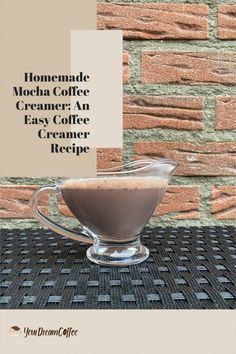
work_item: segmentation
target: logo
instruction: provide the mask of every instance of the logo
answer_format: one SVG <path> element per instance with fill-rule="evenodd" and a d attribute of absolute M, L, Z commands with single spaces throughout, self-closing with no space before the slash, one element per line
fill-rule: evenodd
<path fill-rule="evenodd" d="M 61 327 L 53 329 L 43 328 L 45 327 L 32 328 L 28 327 L 28 326 L 23 328 L 23 331 L 20 327 L 16 326 L 12 326 L 9 330 L 10 335 L 14 337 L 18 337 L 20 334 L 24 334 L 24 338 L 33 337 L 39 337 L 54 336 L 58 337 L 69 338 L 74 337 L 78 335 L 78 329 L 74 329 L 71 327 Z"/>
<path fill-rule="evenodd" d="M 10 326 L 9 333 L 12 335 L 10 336 L 17 337 L 21 334 L 21 330 L 20 327 L 16 326 L 12 326 L 11 328 Z"/>

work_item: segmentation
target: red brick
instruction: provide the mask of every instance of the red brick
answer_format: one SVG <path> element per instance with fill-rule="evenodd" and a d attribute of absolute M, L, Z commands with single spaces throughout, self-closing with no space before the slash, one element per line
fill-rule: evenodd
<path fill-rule="evenodd" d="M 169 186 L 159 207 L 155 210 L 155 215 L 160 216 L 171 213 L 174 213 L 173 219 L 200 219 L 199 207 L 200 209 L 200 194 L 199 187 L 193 186 Z"/>
<path fill-rule="evenodd" d="M 126 96 L 124 99 L 124 128 L 144 129 L 159 128 L 184 129 L 188 130 L 197 129 L 203 129 L 203 114 L 204 102 L 202 97 L 191 96 L 187 97 L 182 96 L 176 97 L 162 96 L 164 97 L 150 96 Z"/>
<path fill-rule="evenodd" d="M 213 186 L 212 188 L 211 203 L 211 211 L 214 217 L 215 218 L 219 220 L 230 219 L 235 219 L 236 221 L 236 186 Z"/>
<path fill-rule="evenodd" d="M 216 128 L 221 130 L 228 129 L 236 129 L 236 96 L 219 96 L 217 97 L 216 106 Z"/>
<path fill-rule="evenodd" d="M 140 142 L 135 143 L 136 159 L 149 158 L 169 158 L 174 160 L 180 164 L 175 173 L 175 174 L 179 175 L 194 176 L 192 175 L 207 176 L 219 176 L 236 175 L 236 142 L 208 142 L 204 144 L 196 144 L 188 142 Z"/>
<path fill-rule="evenodd" d="M 142 3 L 130 4 L 125 3 L 115 4 L 101 3 L 97 5 L 98 22 L 97 20 L 98 29 L 120 29 L 124 31 L 124 38 L 127 39 L 205 39 L 208 37 L 208 6 L 201 4 L 168 4 L 150 3 L 140 4 Z"/>
<path fill-rule="evenodd" d="M 142 55 L 142 82 L 147 84 L 158 83 L 162 83 L 166 84 L 170 83 L 174 84 L 193 85 L 201 84 L 204 85 L 232 85 L 236 84 L 236 52 L 178 52 L 156 51 L 144 52 Z"/>
<path fill-rule="evenodd" d="M 97 168 L 100 169 L 110 168 L 118 166 L 122 164 L 122 149 L 118 148 L 105 148 L 101 149 L 98 149 L 97 152 Z"/>
<path fill-rule="evenodd" d="M 34 218 L 29 208 L 29 201 L 32 194 L 39 186 L 31 185 L 0 185 L 0 218 L 15 218 L 19 219 L 26 218 Z M 42 212 L 47 214 L 48 210 L 47 206 L 48 204 L 48 196 L 44 196 L 40 199 L 39 208 Z"/>
<path fill-rule="evenodd" d="M 218 8 L 218 32 L 219 38 L 224 39 L 236 39 L 236 5 L 230 4 L 231 5 L 221 4 Z"/>
<path fill-rule="evenodd" d="M 74 216 L 65 203 L 62 197 L 59 197 L 58 200 L 58 209 L 60 213 L 64 216 L 69 217 L 74 217 Z"/>
<path fill-rule="evenodd" d="M 130 67 L 129 65 L 130 57 L 129 53 L 125 52 L 123 55 L 123 82 L 124 84 L 128 84 L 129 83 L 130 75 Z"/>

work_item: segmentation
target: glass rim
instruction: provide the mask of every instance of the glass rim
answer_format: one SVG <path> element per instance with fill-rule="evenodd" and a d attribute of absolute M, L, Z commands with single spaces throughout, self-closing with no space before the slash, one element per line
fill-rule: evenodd
<path fill-rule="evenodd" d="M 137 160 L 121 165 L 110 168 L 104 169 L 98 169 L 97 174 L 97 176 L 116 175 L 121 175 L 143 171 L 149 168 L 155 167 L 159 165 L 164 165 L 162 164 L 170 165 L 176 168 L 178 167 L 178 162 L 177 164 L 174 160 L 162 158 L 160 159 L 147 159 Z M 145 166 L 138 167 L 136 168 L 132 168 L 133 166 L 138 165 L 143 165 L 141 164 L 145 164 Z"/>

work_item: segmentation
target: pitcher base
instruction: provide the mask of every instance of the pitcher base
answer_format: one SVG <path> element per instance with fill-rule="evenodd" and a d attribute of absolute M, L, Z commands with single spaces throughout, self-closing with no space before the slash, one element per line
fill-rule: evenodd
<path fill-rule="evenodd" d="M 118 244 L 112 244 L 98 241 L 94 243 L 94 245 L 89 248 L 86 253 L 89 260 L 95 263 L 100 265 L 113 266 L 126 266 L 138 264 L 146 260 L 149 255 L 149 251 L 146 247 L 142 245 L 139 240 L 134 242 Z"/>

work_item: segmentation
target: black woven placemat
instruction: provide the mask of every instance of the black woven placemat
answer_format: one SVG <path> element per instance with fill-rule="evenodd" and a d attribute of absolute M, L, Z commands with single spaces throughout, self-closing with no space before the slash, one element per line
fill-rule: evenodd
<path fill-rule="evenodd" d="M 85 252 L 89 246 L 60 236 L 51 231 L 26 229 L 27 230 L 1 230 L 1 240 L 2 246 L 1 259 L 0 308 L 5 309 L 142 309 L 230 309 L 235 308 L 235 243 L 236 229 L 232 226 L 223 227 L 159 228 L 153 229 L 147 228 L 143 231 L 142 242 L 150 249 L 150 256 L 147 261 L 138 265 L 127 267 L 104 267 L 91 263 L 86 257 Z"/>

